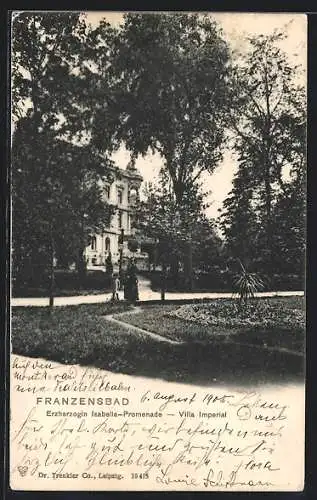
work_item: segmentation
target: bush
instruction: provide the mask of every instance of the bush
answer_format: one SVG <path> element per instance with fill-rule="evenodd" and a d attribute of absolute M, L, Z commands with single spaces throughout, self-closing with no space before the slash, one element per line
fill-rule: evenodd
<path fill-rule="evenodd" d="M 198 289 L 210 291 L 231 291 L 232 287 L 232 279 L 231 274 L 223 270 L 217 266 L 210 272 L 205 272 L 199 271 L 195 273 L 195 288 Z"/>
<path fill-rule="evenodd" d="M 271 289 L 276 291 L 281 290 L 301 290 L 305 289 L 305 280 L 304 275 L 294 274 L 274 274 L 271 279 L 270 282 Z"/>
<path fill-rule="evenodd" d="M 55 270 L 55 284 L 54 289 L 56 295 L 63 292 L 74 292 L 82 290 L 87 290 L 91 291 L 95 290 L 100 291 L 110 290 L 111 286 L 111 276 L 100 270 L 88 270 L 85 277 L 80 277 L 77 272 L 73 271 L 59 270 Z M 13 281 L 13 296 L 46 296 L 49 288 L 49 276 L 44 274 L 40 277 L 42 278 L 30 282 L 26 285 L 22 285 Z"/>
<path fill-rule="evenodd" d="M 73 289 L 90 289 L 103 290 L 111 286 L 111 276 L 104 272 L 100 270 L 88 270 L 83 278 L 79 277 L 79 275 L 75 272 L 60 271 L 56 271 L 55 276 L 55 280 L 56 288 L 68 290 Z"/>
<path fill-rule="evenodd" d="M 230 274 L 217 267 L 211 272 L 196 271 L 194 274 L 194 291 L 212 291 L 216 292 L 227 291 L 232 291 L 232 278 Z M 184 273 L 180 272 L 178 277 L 178 281 L 176 283 L 173 276 L 168 275 L 166 281 L 166 291 L 186 291 L 186 277 Z M 156 291 L 161 289 L 161 271 L 158 270 L 147 273 L 142 273 L 151 280 L 151 286 L 152 290 Z"/>
<path fill-rule="evenodd" d="M 198 291 L 221 292 L 231 292 L 234 288 L 234 280 L 236 273 L 230 270 L 223 270 L 215 266 L 215 269 L 211 272 L 196 271 L 194 277 L 194 290 Z M 275 274 L 271 277 L 260 274 L 264 284 L 263 291 L 282 291 L 302 290 L 305 288 L 304 277 L 296 274 L 280 275 Z M 185 278 L 182 272 L 180 273 L 178 283 L 174 282 L 173 278 L 168 276 L 166 282 L 166 291 L 185 291 Z M 142 274 L 151 280 L 151 286 L 152 290 L 157 291 L 161 289 L 161 273 L 160 269 L 155 271 L 147 272 L 142 272 Z"/>

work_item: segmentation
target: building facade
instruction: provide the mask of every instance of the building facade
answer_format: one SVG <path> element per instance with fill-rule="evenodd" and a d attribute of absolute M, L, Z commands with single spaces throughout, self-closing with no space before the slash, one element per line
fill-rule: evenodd
<path fill-rule="evenodd" d="M 121 251 L 123 262 L 132 256 L 139 260 L 143 260 L 147 257 L 141 253 L 139 248 L 136 253 L 131 253 L 128 248 L 128 241 L 134 236 L 133 220 L 134 209 L 139 199 L 139 191 L 143 178 L 133 164 L 129 164 L 126 169 L 122 169 L 114 168 L 110 174 L 107 183 L 103 186 L 105 199 L 108 203 L 114 207 L 114 213 L 111 218 L 109 226 L 103 234 L 96 234 L 92 236 L 90 245 L 86 247 L 85 253 L 87 269 L 95 269 L 100 266 L 104 268 L 107 257 L 111 252 L 111 257 L 114 268 L 119 266 Z M 124 234 L 123 243 L 123 248 L 120 244 L 120 236 Z"/>

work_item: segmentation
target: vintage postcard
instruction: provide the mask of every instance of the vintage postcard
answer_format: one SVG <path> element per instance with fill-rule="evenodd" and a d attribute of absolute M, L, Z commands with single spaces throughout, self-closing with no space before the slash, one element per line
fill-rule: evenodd
<path fill-rule="evenodd" d="M 11 490 L 164 491 L 300 491 L 304 489 L 305 397 L 306 83 L 307 20 L 305 15 L 244 13 L 13 11 L 11 21 L 12 144 L 11 156 L 12 229 L 11 234 L 10 483 Z"/>

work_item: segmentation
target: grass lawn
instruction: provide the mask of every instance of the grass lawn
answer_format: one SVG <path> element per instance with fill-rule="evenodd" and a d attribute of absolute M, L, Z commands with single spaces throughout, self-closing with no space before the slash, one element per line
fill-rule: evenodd
<path fill-rule="evenodd" d="M 18 307 L 12 309 L 12 325 L 11 330 L 12 348 L 14 353 L 32 356 L 40 356 L 65 363 L 84 364 L 92 363 L 100 356 L 99 349 L 104 354 L 108 348 L 114 352 L 119 344 L 122 348 L 130 339 L 128 332 L 119 332 L 118 327 L 105 321 L 103 315 L 129 310 L 130 306 L 123 302 L 113 303 L 109 302 L 104 304 L 83 305 L 62 307 L 55 307 L 51 314 L 48 307 Z"/>
<path fill-rule="evenodd" d="M 179 307 L 174 305 L 143 305 L 139 312 L 128 312 L 121 315 L 117 319 L 149 331 L 156 333 L 173 340 L 182 341 L 199 341 L 210 337 L 210 328 L 191 322 L 185 320 L 171 315 Z M 215 332 L 216 336 L 219 332 Z"/>
<path fill-rule="evenodd" d="M 40 357 L 65 363 L 95 366 L 116 372 L 153 377 L 182 382 L 208 383 L 216 381 L 220 384 L 256 384 L 271 381 L 287 381 L 292 377 L 303 377 L 304 358 L 277 351 L 269 351 L 248 346 L 227 342 L 224 327 L 214 328 L 207 326 L 202 327 L 198 324 L 172 316 L 180 306 L 147 306 L 142 313 L 129 314 L 130 306 L 123 302 L 93 305 L 87 305 L 56 307 L 50 315 L 48 308 L 13 308 L 11 336 L 13 353 L 34 357 Z M 103 315 L 127 311 L 119 318 L 163 335 L 181 337 L 187 342 L 177 345 L 161 342 L 138 334 L 131 329 L 109 322 Z M 236 338 L 247 333 L 234 327 L 233 331 Z"/>
<path fill-rule="evenodd" d="M 119 316 L 121 320 L 144 329 L 160 334 L 174 340 L 208 343 L 223 340 L 232 342 L 253 344 L 257 346 L 288 349 L 297 352 L 304 352 L 305 346 L 304 303 L 302 297 L 279 297 L 266 299 L 255 299 L 254 303 L 242 310 L 237 309 L 237 302 L 230 299 L 220 299 L 214 300 L 207 304 L 193 304 L 178 306 L 146 306 L 138 313 L 128 312 Z"/>

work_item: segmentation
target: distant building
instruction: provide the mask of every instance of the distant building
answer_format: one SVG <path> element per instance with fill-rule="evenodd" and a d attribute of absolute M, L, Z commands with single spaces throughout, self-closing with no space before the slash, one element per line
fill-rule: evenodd
<path fill-rule="evenodd" d="M 115 207 L 115 211 L 111 219 L 108 229 L 102 234 L 96 234 L 92 236 L 90 245 L 86 247 L 85 254 L 88 269 L 93 269 L 99 266 L 104 267 L 107 256 L 111 253 L 113 266 L 117 267 L 120 259 L 119 238 L 123 231 L 124 235 L 123 252 L 123 262 L 132 255 L 138 259 L 144 261 L 147 256 L 141 254 L 140 249 L 133 255 L 128 248 L 128 242 L 134 234 L 133 225 L 133 210 L 138 202 L 139 198 L 139 191 L 143 178 L 133 164 L 129 164 L 126 169 L 122 169 L 114 168 L 109 176 L 109 180 L 105 185 L 105 193 L 106 201 Z"/>

